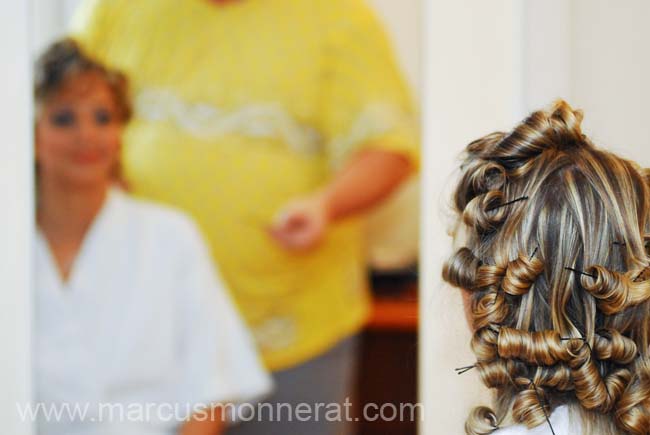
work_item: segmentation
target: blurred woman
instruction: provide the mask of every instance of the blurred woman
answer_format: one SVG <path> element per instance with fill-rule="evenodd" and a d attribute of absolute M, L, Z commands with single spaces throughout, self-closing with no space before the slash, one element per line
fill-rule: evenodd
<path fill-rule="evenodd" d="M 271 384 L 253 349 L 253 344 L 214 269 L 209 253 L 195 224 L 185 215 L 170 208 L 135 199 L 113 186 L 119 174 L 119 153 L 122 128 L 130 115 L 126 81 L 120 73 L 108 69 L 85 55 L 71 39 L 54 43 L 37 62 L 35 92 L 36 112 L 37 217 L 36 264 L 36 394 L 38 403 L 60 409 L 64 418 L 39 417 L 39 434 L 219 434 L 223 422 L 217 403 L 246 401 L 267 393 Z"/>

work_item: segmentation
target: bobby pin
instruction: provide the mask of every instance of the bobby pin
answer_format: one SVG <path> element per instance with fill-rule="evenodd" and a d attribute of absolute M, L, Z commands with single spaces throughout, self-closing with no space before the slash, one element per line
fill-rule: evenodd
<path fill-rule="evenodd" d="M 546 420 L 550 428 L 552 434 L 555 435 L 554 429 L 550 421 L 550 420 L 549 416 L 544 406 L 544 402 L 541 397 L 534 382 L 530 379 L 530 385 L 532 385 L 534 391 L 540 405 L 544 414 Z"/>
<path fill-rule="evenodd" d="M 650 266 L 648 265 L 646 265 L 633 280 L 633 282 L 637 282 L 638 280 L 642 275 Z"/>
<path fill-rule="evenodd" d="M 586 345 L 590 353 L 593 353 L 592 349 L 584 334 L 580 332 L 581 337 L 560 337 L 560 341 L 580 340 L 581 341 Z"/>
<path fill-rule="evenodd" d="M 535 255 L 539 249 L 539 244 L 538 244 L 533 252 L 529 258 L 531 261 L 535 256 Z"/>
<path fill-rule="evenodd" d="M 580 340 L 586 343 L 586 339 L 583 337 L 562 337 L 561 336 L 560 341 Z"/>
<path fill-rule="evenodd" d="M 583 271 L 578 270 L 570 267 L 565 267 L 565 269 L 590 277 L 596 279 L 597 277 L 596 275 L 590 274 Z"/>
<path fill-rule="evenodd" d="M 592 349 L 590 345 L 585 336 L 581 333 L 581 337 L 560 337 L 560 341 L 580 340 L 581 341 L 586 345 L 590 353 L 593 353 Z"/>
<path fill-rule="evenodd" d="M 508 206 L 520 201 L 528 200 L 530 198 L 527 196 L 524 196 L 520 197 L 502 204 L 487 208 L 486 211 L 492 211 L 503 207 Z"/>
<path fill-rule="evenodd" d="M 581 330 L 580 333 L 582 339 L 587 346 L 590 353 L 593 353 L 591 346 L 587 340 L 586 336 L 585 335 Z"/>
<path fill-rule="evenodd" d="M 613 241 L 612 244 L 622 246 L 626 246 L 626 243 L 625 242 Z"/>
<path fill-rule="evenodd" d="M 453 369 L 456 371 L 457 375 L 459 375 L 463 374 L 476 367 L 476 365 L 471 365 L 469 366 L 461 367 Z"/>

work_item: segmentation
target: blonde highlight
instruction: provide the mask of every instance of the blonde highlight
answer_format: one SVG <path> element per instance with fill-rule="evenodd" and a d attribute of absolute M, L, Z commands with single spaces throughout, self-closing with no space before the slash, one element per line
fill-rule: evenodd
<path fill-rule="evenodd" d="M 650 334 L 650 283 L 645 275 L 649 262 L 647 248 L 650 231 L 650 195 L 649 172 L 626 160 L 598 148 L 581 131 L 582 112 L 571 108 L 565 101 L 558 101 L 548 110 L 536 111 L 508 133 L 494 133 L 468 144 L 460 178 L 452 199 L 460 220 L 468 228 L 466 244 L 445 263 L 442 279 L 471 293 L 473 334 L 471 345 L 483 383 L 498 392 L 495 410 L 483 406 L 471 412 L 466 423 L 466 434 L 489 434 L 508 418 L 532 428 L 544 423 L 555 407 L 565 404 L 580 415 L 585 433 L 650 434 L 650 364 L 647 359 Z"/>

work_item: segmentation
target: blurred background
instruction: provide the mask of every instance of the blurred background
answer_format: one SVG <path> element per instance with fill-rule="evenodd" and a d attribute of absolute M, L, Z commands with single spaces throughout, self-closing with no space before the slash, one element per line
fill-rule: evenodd
<path fill-rule="evenodd" d="M 376 0 L 371 2 L 385 23 L 397 48 L 403 71 L 422 104 L 423 133 L 421 266 L 420 287 L 420 392 L 425 411 L 421 434 L 460 434 L 469 408 L 490 399 L 472 372 L 458 378 L 452 368 L 473 363 L 459 295 L 441 284 L 440 269 L 445 258 L 451 253 L 447 199 L 459 152 L 470 140 L 495 130 L 507 129 L 529 112 L 560 98 L 585 111 L 584 130 L 599 144 L 650 167 L 650 139 L 646 119 L 650 117 L 648 76 L 650 67 L 647 51 L 650 29 L 644 24 L 650 14 L 650 4 L 643 0 L 623 0 L 615 4 L 607 0 L 491 0 L 442 0 L 412 1 Z M 76 1 L 39 0 L 28 7 L 21 2 L 9 3 L 0 19 L 2 53 L 9 60 L 0 72 L 3 89 L 0 111 L 5 135 L 0 145 L 0 200 L 7 205 L 0 218 L 0 285 L 3 295 L 0 336 L 7 357 L 0 360 L 0 383 L 6 393 L 0 400 L 0 417 L 8 434 L 29 434 L 31 430 L 15 420 L 13 402 L 30 398 L 29 306 L 30 265 L 32 168 L 31 143 L 31 65 L 33 53 L 62 31 Z M 405 305 L 389 303 L 369 331 L 379 347 L 394 340 L 407 344 L 415 335 L 412 298 L 407 296 Z M 390 396 L 395 390 L 383 387 L 386 377 L 374 379 L 375 386 Z M 391 275 L 382 282 L 392 293 Z M 407 276 L 412 265 L 401 268 Z M 410 279 L 401 277 L 398 286 Z M 415 367 L 401 368 L 409 373 Z"/>
<path fill-rule="evenodd" d="M 418 341 L 418 282 L 419 228 L 419 177 L 413 177 L 383 204 L 369 214 L 366 224 L 368 237 L 367 270 L 372 285 L 373 305 L 371 317 L 361 336 L 361 352 L 355 391 L 356 404 L 371 403 L 412 403 L 417 401 Z M 419 105 L 422 85 L 421 68 L 422 39 L 421 34 L 422 5 L 420 0 L 368 0 L 368 4 L 378 16 L 390 40 L 401 71 L 409 87 L 415 106 Z M 20 55 L 20 65 L 30 67 L 35 58 L 53 41 L 66 35 L 73 17 L 83 0 L 31 0 L 28 9 L 16 7 L 13 34 L 15 38 L 27 25 L 28 35 L 13 52 Z M 361 421 L 357 429 L 359 434 L 416 434 L 416 423 L 412 421 L 374 422 Z M 17 203 L 15 216 L 6 218 L 7 223 L 21 221 L 33 212 L 31 202 L 31 182 L 25 166 L 18 166 L 11 170 L 23 180 L 20 189 L 24 194 Z M 18 390 L 30 383 L 29 375 L 20 362 L 28 362 L 29 352 L 24 340 L 29 333 L 6 338 L 16 346 L 17 364 L 22 367 L 21 378 L 12 380 Z M 7 301 L 10 305 L 23 308 L 12 318 L 6 318 L 7 322 L 24 324 L 30 313 L 25 310 L 31 302 L 28 295 L 10 295 Z M 17 288 L 30 283 L 30 277 L 21 275 L 31 267 L 21 262 L 29 252 L 25 251 L 12 260 L 20 264 L 11 287 Z M 12 245 L 32 238 L 31 228 L 23 228 L 12 235 Z M 14 159 L 21 162 L 30 155 L 22 154 Z M 6 192 L 15 201 L 16 191 Z M 9 48 L 10 44 L 5 42 L 2 49 Z M 25 48 L 29 54 L 28 58 L 24 57 Z M 15 139 L 22 142 L 25 138 Z"/>

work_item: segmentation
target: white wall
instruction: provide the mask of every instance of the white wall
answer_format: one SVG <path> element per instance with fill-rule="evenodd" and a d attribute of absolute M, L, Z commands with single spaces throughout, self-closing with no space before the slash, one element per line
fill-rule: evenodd
<path fill-rule="evenodd" d="M 69 20 L 76 8 L 83 0 L 32 0 L 33 5 L 32 24 L 31 28 L 32 30 L 31 47 L 34 54 L 39 53 L 53 40 L 63 36 Z"/>
<path fill-rule="evenodd" d="M 489 402 L 487 391 L 481 387 L 474 371 L 458 377 L 453 368 L 473 364 L 475 359 L 469 349 L 470 334 L 464 320 L 459 292 L 444 285 L 440 277 L 442 263 L 451 252 L 451 240 L 446 232 L 449 224 L 447 202 L 452 175 L 459 164 L 458 155 L 469 141 L 497 129 L 506 128 L 521 116 L 522 101 L 521 26 L 521 11 L 516 0 L 494 0 L 487 2 L 480 0 L 430 0 L 425 3 L 424 87 L 422 124 L 424 131 L 424 147 L 421 258 L 421 336 L 420 383 L 426 418 L 421 428 L 421 434 L 462 434 L 465 419 L 471 406 Z"/>
<path fill-rule="evenodd" d="M 572 102 L 571 83 L 571 66 L 572 50 L 571 33 L 572 27 L 570 10 L 572 2 L 564 0 L 528 0 L 524 6 L 522 55 L 524 67 L 523 87 L 524 109 L 529 112 L 548 105 L 552 100 L 562 97 Z"/>
<path fill-rule="evenodd" d="M 650 57 L 649 53 L 650 31 L 647 21 L 650 16 L 650 3 L 646 0 L 627 0 L 616 2 L 615 6 L 608 0 L 574 0 L 571 4 L 572 40 L 571 87 L 573 104 L 585 110 L 584 126 L 586 132 L 597 143 L 640 162 L 646 167 L 650 166 Z"/>
<path fill-rule="evenodd" d="M 525 28 L 526 58 L 525 97 L 527 110 L 533 110 L 548 104 L 554 99 L 562 97 L 575 107 L 585 110 L 584 131 L 597 144 L 635 160 L 646 166 L 650 166 L 650 135 L 647 127 L 650 111 L 647 103 L 650 99 L 650 58 L 647 54 L 650 29 L 646 23 L 650 13 L 650 3 L 645 0 L 625 0 L 614 4 L 606 0 L 529 0 L 526 4 L 526 23 Z"/>
<path fill-rule="evenodd" d="M 2 209 L 0 221 L 0 343 L 2 350 L 0 361 L 0 432 L 14 435 L 28 435 L 32 433 L 30 424 L 19 419 L 16 403 L 25 404 L 31 400 L 31 342 L 30 338 L 31 324 L 31 266 L 30 247 L 33 234 L 32 183 L 32 169 L 31 74 L 28 35 L 29 3 L 25 1 L 5 2 L 0 19 L 0 51 L 6 60 L 0 69 L 0 118 L 2 122 L 2 140 L 0 144 L 0 202 Z"/>

